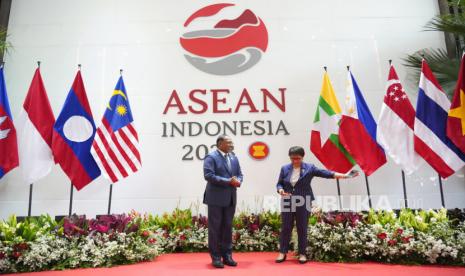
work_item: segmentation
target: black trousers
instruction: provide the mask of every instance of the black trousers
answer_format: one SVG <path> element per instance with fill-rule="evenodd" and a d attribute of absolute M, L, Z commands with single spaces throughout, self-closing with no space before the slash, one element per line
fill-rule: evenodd
<path fill-rule="evenodd" d="M 310 213 L 307 209 L 305 203 L 304 206 L 299 206 L 295 208 L 295 211 L 281 211 L 281 221 L 282 219 L 280 238 L 280 252 L 286 254 L 289 249 L 289 245 L 295 221 L 297 227 L 298 241 L 298 253 L 305 255 L 308 242 L 307 239 L 308 222 Z"/>
<path fill-rule="evenodd" d="M 235 205 L 231 205 L 226 207 L 222 207 L 218 206 L 208 205 L 208 241 L 209 251 L 212 258 L 217 258 L 223 256 L 232 254 L 232 225 L 233 219 L 235 212 Z"/>

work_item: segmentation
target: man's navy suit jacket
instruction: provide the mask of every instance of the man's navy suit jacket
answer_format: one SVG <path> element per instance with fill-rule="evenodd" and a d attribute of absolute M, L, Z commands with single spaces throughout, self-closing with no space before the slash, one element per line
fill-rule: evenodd
<path fill-rule="evenodd" d="M 243 177 L 238 159 L 233 153 L 229 153 L 231 166 L 231 171 L 228 167 L 226 159 L 218 149 L 208 154 L 204 160 L 204 177 L 207 182 L 206 189 L 205 188 L 203 203 L 209 205 L 224 207 L 233 205 L 234 207 L 236 204 L 236 192 L 237 188 L 230 185 L 230 180 L 234 175 L 242 184 Z"/>

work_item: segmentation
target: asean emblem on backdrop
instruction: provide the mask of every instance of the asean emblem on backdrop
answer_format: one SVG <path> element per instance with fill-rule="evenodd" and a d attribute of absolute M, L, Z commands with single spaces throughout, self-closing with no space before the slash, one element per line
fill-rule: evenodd
<path fill-rule="evenodd" d="M 202 8 L 195 12 L 185 21 L 184 26 L 186 31 L 180 38 L 180 43 L 185 52 L 184 56 L 191 65 L 203 72 L 215 75 L 231 75 L 239 73 L 249 69 L 259 62 L 268 45 L 268 33 L 265 25 L 262 20 L 249 9 L 241 10 L 235 4 L 227 3 L 220 3 L 207 6 Z M 230 11 L 235 8 L 240 15 L 233 19 L 224 19 L 224 12 Z"/>
<path fill-rule="evenodd" d="M 252 159 L 261 161 L 262 160 L 266 159 L 268 156 L 270 151 L 269 146 L 265 143 L 260 141 L 256 141 L 249 146 L 249 154 Z"/>

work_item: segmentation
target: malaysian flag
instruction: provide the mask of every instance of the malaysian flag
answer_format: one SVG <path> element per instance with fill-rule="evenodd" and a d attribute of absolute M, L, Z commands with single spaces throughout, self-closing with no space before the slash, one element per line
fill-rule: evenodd
<path fill-rule="evenodd" d="M 137 171 L 141 166 L 141 160 L 138 148 L 138 136 L 133 124 L 133 118 L 122 76 L 119 79 L 103 117 L 101 126 L 97 130 L 91 151 L 104 176 L 113 183 L 118 181 Z"/>

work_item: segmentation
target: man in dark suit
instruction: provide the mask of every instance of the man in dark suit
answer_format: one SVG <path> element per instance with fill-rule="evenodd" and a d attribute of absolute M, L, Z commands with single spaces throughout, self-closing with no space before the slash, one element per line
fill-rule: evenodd
<path fill-rule="evenodd" d="M 243 177 L 239 163 L 235 155 L 231 152 L 233 147 L 231 138 L 225 135 L 220 135 L 216 142 L 217 150 L 213 151 L 207 155 L 204 161 L 204 177 L 207 182 L 203 203 L 208 205 L 208 244 L 213 266 L 217 268 L 223 268 L 225 264 L 229 266 L 237 266 L 237 262 L 232 259 L 232 223 L 235 211 L 236 203 L 236 189 L 242 185 Z"/>

